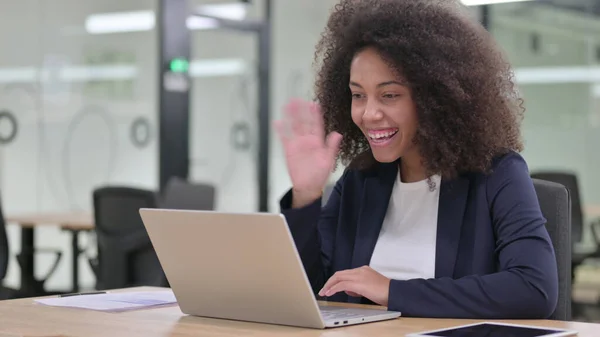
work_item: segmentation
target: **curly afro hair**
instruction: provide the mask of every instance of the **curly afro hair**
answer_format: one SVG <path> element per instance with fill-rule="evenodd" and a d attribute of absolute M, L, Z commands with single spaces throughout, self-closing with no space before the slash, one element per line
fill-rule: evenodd
<path fill-rule="evenodd" d="M 490 35 L 466 10 L 457 0 L 341 0 L 334 8 L 316 49 L 315 58 L 318 69 L 315 86 L 316 99 L 323 110 L 326 132 L 336 131 L 344 135 L 338 158 L 345 165 L 356 168 L 371 168 L 376 162 L 369 148 L 368 141 L 351 119 L 351 93 L 348 86 L 351 62 L 356 53 L 371 46 L 407 81 L 417 108 L 418 129 L 414 141 L 420 150 L 427 173 L 450 177 L 466 172 L 487 172 L 494 158 L 509 151 L 522 151 L 520 124 L 524 110 L 513 81 L 513 76 L 510 66 Z"/>

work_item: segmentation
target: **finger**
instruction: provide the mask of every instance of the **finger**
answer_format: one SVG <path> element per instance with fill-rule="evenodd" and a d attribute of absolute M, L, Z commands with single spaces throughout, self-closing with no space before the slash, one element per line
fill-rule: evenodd
<path fill-rule="evenodd" d="M 302 130 L 304 134 L 313 134 L 313 135 L 317 133 L 317 125 L 315 120 L 313 117 L 314 112 L 313 111 L 313 105 L 316 103 L 310 102 L 302 101 L 300 105 L 300 115 L 302 123 Z"/>
<path fill-rule="evenodd" d="M 362 296 L 361 285 L 359 282 L 353 281 L 343 281 L 337 283 L 333 286 L 325 293 L 324 297 L 329 297 L 335 295 L 336 293 L 343 292 L 350 292 L 355 294 L 359 296 L 355 296 L 353 297 L 358 297 Z"/>
<path fill-rule="evenodd" d="M 349 270 L 345 270 L 336 272 L 333 276 L 328 279 L 328 280 L 322 288 L 319 293 L 320 296 L 324 296 L 325 293 L 332 287 L 339 282 L 355 280 L 356 278 L 357 270 L 355 269 L 351 269 Z"/>
<path fill-rule="evenodd" d="M 319 292 L 319 296 L 325 296 L 325 294 L 329 289 L 332 286 L 339 282 L 339 273 L 340 272 L 336 273 L 331 277 L 330 277 L 322 288 Z"/>
<path fill-rule="evenodd" d="M 353 270 L 342 270 L 344 271 L 339 271 L 335 273 L 332 277 L 330 277 L 323 287 L 319 293 L 321 296 L 331 287 L 335 284 L 342 281 L 349 280 Z"/>
<path fill-rule="evenodd" d="M 284 120 L 277 120 L 273 122 L 273 126 L 281 140 L 281 141 L 285 143 L 289 137 L 289 133 L 286 130 L 286 124 Z"/>
<path fill-rule="evenodd" d="M 275 124 L 276 129 L 282 139 L 288 140 L 294 137 L 293 126 L 295 122 L 294 119 L 295 114 L 294 111 L 301 102 L 297 99 L 292 99 L 284 105 L 283 110 L 282 118 L 277 122 Z"/>
<path fill-rule="evenodd" d="M 285 110 L 288 122 L 293 136 L 298 136 L 306 134 L 307 132 L 306 124 L 303 116 L 302 109 L 302 102 L 296 99 L 294 99 L 287 105 Z"/>
<path fill-rule="evenodd" d="M 341 277 L 343 277 L 343 272 L 338 272 L 333 275 L 333 276 L 329 278 L 325 284 L 319 292 L 319 296 L 324 296 L 327 291 L 334 285 L 341 281 Z"/>
<path fill-rule="evenodd" d="M 342 139 L 342 135 L 335 131 L 330 133 L 327 137 L 326 141 L 326 145 L 330 158 L 335 158 L 337 155 L 339 151 L 340 146 Z"/>
<path fill-rule="evenodd" d="M 309 117 L 310 133 L 315 135 L 319 137 L 320 139 L 324 139 L 324 133 L 325 135 L 323 117 L 319 104 L 315 102 L 311 102 L 309 106 Z"/>

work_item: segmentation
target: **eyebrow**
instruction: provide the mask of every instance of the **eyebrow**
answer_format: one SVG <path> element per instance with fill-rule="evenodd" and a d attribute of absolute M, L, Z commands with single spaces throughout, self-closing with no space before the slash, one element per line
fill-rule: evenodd
<path fill-rule="evenodd" d="M 377 87 L 381 87 L 389 85 L 394 85 L 392 84 L 398 85 L 405 86 L 406 84 L 402 82 L 396 80 L 392 80 L 390 81 L 386 81 L 378 84 Z M 350 81 L 350 86 L 353 86 L 362 88 L 362 86 L 356 82 Z"/>

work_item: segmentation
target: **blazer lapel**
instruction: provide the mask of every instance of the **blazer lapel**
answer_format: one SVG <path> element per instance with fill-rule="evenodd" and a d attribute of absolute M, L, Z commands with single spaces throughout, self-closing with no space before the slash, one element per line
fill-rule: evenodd
<path fill-rule="evenodd" d="M 352 259 L 352 269 L 360 267 L 369 264 L 373 252 L 382 226 L 398 171 L 398 163 L 391 163 L 389 164 L 382 164 L 379 170 L 374 174 L 365 179 L 362 196 L 360 213 L 358 219 L 356 236 Z M 348 302 L 353 303 L 362 303 L 363 297 L 354 297 L 348 296 Z"/>
<path fill-rule="evenodd" d="M 445 277 L 452 277 L 455 265 L 458 250 L 462 224 L 468 196 L 469 180 L 463 176 L 452 180 L 447 181 L 442 179 L 439 201 L 438 220 L 436 246 L 436 263 L 435 274 L 436 278 Z"/>
<path fill-rule="evenodd" d="M 375 245 L 377 241 L 388 206 L 393 187 L 398 171 L 398 163 L 390 163 L 388 164 L 382 164 L 376 173 L 366 178 L 364 184 L 362 196 L 360 213 L 358 219 L 357 230 L 352 262 L 352 268 L 357 268 L 369 264 Z"/>

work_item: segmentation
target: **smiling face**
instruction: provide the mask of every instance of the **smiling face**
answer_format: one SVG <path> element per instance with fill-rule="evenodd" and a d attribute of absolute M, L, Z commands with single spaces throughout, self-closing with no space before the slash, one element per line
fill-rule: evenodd
<path fill-rule="evenodd" d="M 417 116 L 416 107 L 411 96 L 411 92 L 405 81 L 396 74 L 373 48 L 367 48 L 356 54 L 351 64 L 350 75 L 350 89 L 352 93 L 352 105 L 351 112 L 353 121 L 362 131 L 368 140 L 375 159 L 380 162 L 393 162 L 401 157 L 407 161 L 417 160 L 419 154 L 413 141 L 417 128 Z"/>

